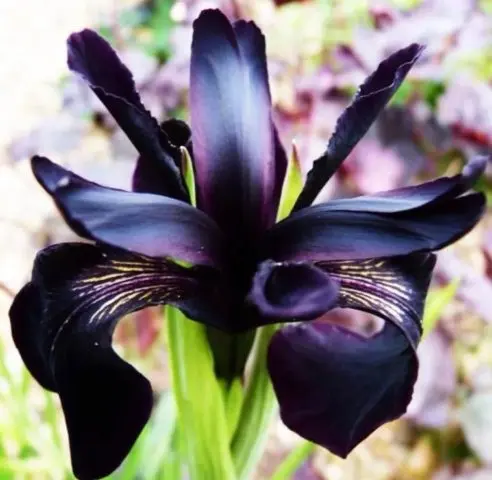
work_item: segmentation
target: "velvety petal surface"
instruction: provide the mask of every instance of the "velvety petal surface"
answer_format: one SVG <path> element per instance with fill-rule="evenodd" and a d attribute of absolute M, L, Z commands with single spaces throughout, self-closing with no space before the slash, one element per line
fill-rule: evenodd
<path fill-rule="evenodd" d="M 475 193 L 405 211 L 392 211 L 388 209 L 361 211 L 331 207 L 330 203 L 317 205 L 298 211 L 273 227 L 266 236 L 264 256 L 278 261 L 349 260 L 394 256 L 440 249 L 457 240 L 471 230 L 481 218 L 485 208 L 485 198 L 483 194 Z"/>
<path fill-rule="evenodd" d="M 199 270 L 185 268 L 165 260 L 160 260 L 115 249 L 85 244 L 72 243 L 55 245 L 40 252 L 35 261 L 31 282 L 24 287 L 14 300 L 10 313 L 13 339 L 28 369 L 41 385 L 59 394 L 65 417 L 69 438 L 73 469 L 76 476 L 83 479 L 101 478 L 116 469 L 129 451 L 149 417 L 152 405 L 152 393 L 150 383 L 130 365 L 117 356 L 111 346 L 112 333 L 118 319 L 127 313 L 152 305 L 169 303 L 177 306 L 192 316 L 212 317 L 207 309 L 212 279 Z"/>
<path fill-rule="evenodd" d="M 253 280 L 252 288 L 248 297 L 249 301 L 257 307 L 261 315 L 278 319 L 299 320 L 310 320 L 320 316 L 336 304 L 338 295 L 338 284 L 323 270 L 313 265 L 300 263 L 279 263 L 267 261 L 260 264 Z"/>
<path fill-rule="evenodd" d="M 327 448 L 335 454 L 344 457 L 379 426 L 402 415 L 410 402 L 417 373 L 418 363 L 415 351 L 422 333 L 421 321 L 425 299 L 435 263 L 435 254 L 415 254 L 407 256 L 359 261 L 322 262 L 317 264 L 339 285 L 337 306 L 358 309 L 372 313 L 386 320 L 383 330 L 370 338 L 363 337 L 342 327 L 319 321 L 306 325 L 289 326 L 276 333 L 269 348 L 268 367 L 280 405 L 282 418 L 287 426 L 302 436 Z"/>
<path fill-rule="evenodd" d="M 367 339 L 336 325 L 315 322 L 310 324 L 297 324 L 284 327 L 273 336 L 268 353 L 268 369 L 280 407 L 281 418 L 288 427 L 303 437 L 326 448 L 340 457 L 346 457 L 354 447 L 381 425 L 402 415 L 411 399 L 418 366 L 414 350 L 401 330 L 391 322 L 387 322 L 383 330 L 374 337 Z"/>
<path fill-rule="evenodd" d="M 42 186 L 53 198 L 68 224 L 78 235 L 138 253 L 158 257 L 170 256 L 197 264 L 215 265 L 220 262 L 222 243 L 222 236 L 216 224 L 204 213 L 181 201 L 158 195 L 122 191 L 104 187 L 88 181 L 42 157 L 33 157 L 32 168 L 35 176 Z"/>
<path fill-rule="evenodd" d="M 150 177 L 151 173 L 155 173 L 160 184 L 159 192 L 152 192 L 187 201 L 188 193 L 182 180 L 179 169 L 180 155 L 179 149 L 172 143 L 156 121 L 144 107 L 136 90 L 132 74 L 120 60 L 115 52 L 108 43 L 94 31 L 86 29 L 71 35 L 67 41 L 68 51 L 68 67 L 86 82 L 110 112 L 141 155 L 137 184 L 141 185 L 146 179 L 154 185 L 158 181 Z"/>
<path fill-rule="evenodd" d="M 190 106 L 195 172 L 199 207 L 212 216 L 222 228 L 237 238 L 250 237 L 274 223 L 280 188 L 276 188 L 276 153 L 282 147 L 275 143 L 275 135 L 271 117 L 271 104 L 265 55 L 265 39 L 253 22 L 238 21 L 233 26 L 219 10 L 204 10 L 194 23 L 191 63 L 190 92 Z"/>
<path fill-rule="evenodd" d="M 396 52 L 380 63 L 378 67 L 364 82 L 360 87 L 352 102 L 338 120 L 333 134 L 330 139 L 325 153 L 315 161 L 311 170 L 308 174 L 305 185 L 295 205 L 294 210 L 303 208 L 311 204 L 326 183 L 358 142 L 365 134 L 381 111 L 389 101 L 421 54 L 423 47 L 417 44 L 413 44 Z"/>

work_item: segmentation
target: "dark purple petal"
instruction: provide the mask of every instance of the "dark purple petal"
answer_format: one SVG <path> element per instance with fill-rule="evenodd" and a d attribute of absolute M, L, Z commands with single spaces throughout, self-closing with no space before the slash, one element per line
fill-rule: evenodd
<path fill-rule="evenodd" d="M 161 257 L 171 256 L 194 263 L 213 265 L 220 261 L 222 240 L 221 234 L 214 222 L 202 212 L 181 201 L 158 195 L 129 192 L 104 187 L 88 181 L 42 157 L 33 157 L 32 162 L 33 172 L 44 189 L 52 196 L 70 227 L 80 236 L 146 255 Z"/>
<path fill-rule="evenodd" d="M 213 279 L 202 270 L 184 268 L 169 261 L 129 253 L 121 250 L 85 244 L 57 244 L 40 252 L 35 261 L 31 282 L 24 287 L 15 299 L 9 313 L 14 342 L 30 372 L 42 386 L 59 394 L 67 425 L 74 473 L 79 478 L 101 478 L 116 469 L 129 451 L 149 417 L 152 405 L 152 392 L 149 382 L 131 366 L 117 356 L 111 348 L 112 333 L 119 318 L 128 313 L 152 305 L 170 303 L 201 320 L 215 317 L 208 309 L 208 299 Z"/>
<path fill-rule="evenodd" d="M 133 177 L 133 181 L 132 190 L 137 192 L 158 194 L 168 196 L 166 186 L 162 179 L 162 170 L 159 163 L 148 157 L 139 156 L 137 162 Z M 161 123 L 161 128 L 166 135 L 172 147 L 173 158 L 181 169 L 181 154 L 179 151 L 179 146 L 185 146 L 191 152 L 191 131 L 186 123 L 180 120 L 175 119 L 171 119 Z"/>
<path fill-rule="evenodd" d="M 324 209 L 331 210 L 343 210 L 387 213 L 410 210 L 424 206 L 429 206 L 439 202 L 445 202 L 464 193 L 472 187 L 484 171 L 489 157 L 485 156 L 476 156 L 464 168 L 462 173 L 451 177 L 442 177 L 435 180 L 414 186 L 410 186 L 388 191 L 353 198 L 333 200 L 324 204 Z"/>
<path fill-rule="evenodd" d="M 354 261 L 322 262 L 317 264 L 339 285 L 338 306 L 354 308 L 376 314 L 385 320 L 384 330 L 370 338 L 365 338 L 338 326 L 317 321 L 308 326 L 289 326 L 276 333 L 269 348 L 268 366 L 276 394 L 280 404 L 282 418 L 287 426 L 302 436 L 323 446 L 339 456 L 346 457 L 354 447 L 381 425 L 402 415 L 410 402 L 417 373 L 418 362 L 415 351 L 421 335 L 421 319 L 426 295 L 435 261 L 434 254 L 415 254 L 410 256 Z"/>
<path fill-rule="evenodd" d="M 272 258 L 277 261 L 342 260 L 350 260 L 394 256 L 440 249 L 457 240 L 470 231 L 480 219 L 485 209 L 485 198 L 483 194 L 476 193 L 402 212 L 367 211 L 335 210 L 330 207 L 330 203 L 317 205 L 297 211 L 271 229 L 266 236 L 264 258 Z"/>
<path fill-rule="evenodd" d="M 412 44 L 407 47 L 396 52 L 383 61 L 373 73 L 362 84 L 352 102 L 338 120 L 333 134 L 330 139 L 325 153 L 315 161 L 313 166 L 307 177 L 305 185 L 295 205 L 294 210 L 303 208 L 311 204 L 324 186 L 358 142 L 365 134 L 381 111 L 401 84 L 409 71 L 418 59 L 423 49 L 422 45 Z"/>
<path fill-rule="evenodd" d="M 278 263 L 270 261 L 265 261 L 259 265 L 258 269 L 253 279 L 253 283 L 248 300 L 255 305 L 263 316 L 279 319 L 298 320 L 310 320 L 318 317 L 326 312 L 336 304 L 338 295 L 338 285 L 321 269 L 313 265 L 300 263 Z"/>
<path fill-rule="evenodd" d="M 144 107 L 136 90 L 132 74 L 125 65 L 121 62 L 116 53 L 106 41 L 95 32 L 87 29 L 80 32 L 72 34 L 67 41 L 68 51 L 68 65 L 70 69 L 86 81 L 101 101 L 113 116 L 140 154 L 144 164 L 152 164 L 152 167 L 146 165 L 143 170 L 152 169 L 158 177 L 161 184 L 160 192 L 167 196 L 187 201 L 188 194 L 180 176 L 179 167 L 180 158 L 179 149 L 172 144 L 167 136 L 160 128 L 157 122 Z"/>
<path fill-rule="evenodd" d="M 280 408 L 281 418 L 288 427 L 303 437 L 324 447 L 339 456 L 346 457 L 350 451 L 382 424 L 397 418 L 403 414 L 412 397 L 413 385 L 416 379 L 418 364 L 414 350 L 401 330 L 391 322 L 386 323 L 383 330 L 371 338 L 364 338 L 341 327 L 326 323 L 315 322 L 308 325 L 289 325 L 276 333 L 271 342 L 268 354 L 268 367 Z"/>
<path fill-rule="evenodd" d="M 288 161 L 286 152 L 281 142 L 279 134 L 277 129 L 274 125 L 275 158 L 275 178 L 274 193 L 273 198 L 275 206 L 276 212 L 280 204 L 281 195 L 287 170 Z"/>
<path fill-rule="evenodd" d="M 353 308 L 371 313 L 397 325 L 403 330 L 409 342 L 416 348 L 419 342 L 422 331 L 421 322 L 424 308 L 424 304 L 436 259 L 435 254 L 413 254 L 400 257 L 380 258 L 364 260 L 319 262 L 317 266 L 322 269 L 335 281 L 339 284 L 338 306 L 345 308 Z"/>
<path fill-rule="evenodd" d="M 278 192 L 276 188 L 276 149 L 271 114 L 271 105 L 265 56 L 265 39 L 254 23 L 239 21 L 232 26 L 219 10 L 204 10 L 194 23 L 191 64 L 190 103 L 195 172 L 199 207 L 212 216 L 221 227 L 237 238 L 250 237 L 272 224 L 275 219 Z"/>

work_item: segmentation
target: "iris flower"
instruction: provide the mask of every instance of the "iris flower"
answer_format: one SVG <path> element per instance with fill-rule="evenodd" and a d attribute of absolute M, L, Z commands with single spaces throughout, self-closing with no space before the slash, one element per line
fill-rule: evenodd
<path fill-rule="evenodd" d="M 219 10 L 206 10 L 194 21 L 190 82 L 191 130 L 184 122 L 172 119 L 159 125 L 142 104 L 130 73 L 107 42 L 89 29 L 71 35 L 68 40 L 68 67 L 86 81 L 139 151 L 131 191 L 114 189 L 91 182 L 39 155 L 31 159 L 34 176 L 54 201 L 72 231 L 90 242 L 54 244 L 37 253 L 30 282 L 20 290 L 10 310 L 13 338 L 27 368 L 43 387 L 59 394 L 68 430 L 73 470 L 81 478 L 102 477 L 116 468 L 127 454 L 148 419 L 153 405 L 150 382 L 112 350 L 112 333 L 119 318 L 128 313 L 152 305 L 170 304 L 182 310 L 190 319 L 235 335 L 271 323 L 287 323 L 274 334 L 269 347 L 267 364 L 284 423 L 300 435 L 343 457 L 380 425 L 402 415 L 410 401 L 418 367 L 415 351 L 420 338 L 423 305 L 438 250 L 459 239 L 475 226 L 484 211 L 484 194 L 467 192 L 484 169 L 485 158 L 470 161 L 461 174 L 387 192 L 311 205 L 319 192 L 382 110 L 423 50 L 415 43 L 392 54 L 368 77 L 338 121 L 324 153 L 317 159 L 289 216 L 275 223 L 288 162 L 272 119 L 264 36 L 253 22 L 239 21 L 231 24 Z M 336 306 L 374 313 L 385 321 L 382 330 L 370 339 L 318 318 Z M 185 180 L 185 153 L 189 151 L 196 185 L 196 206 Z"/>

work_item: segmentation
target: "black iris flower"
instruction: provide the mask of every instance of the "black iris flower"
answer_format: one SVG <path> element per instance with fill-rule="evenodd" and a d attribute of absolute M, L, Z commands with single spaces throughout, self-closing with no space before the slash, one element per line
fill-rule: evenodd
<path fill-rule="evenodd" d="M 37 253 L 30 282 L 19 292 L 9 312 L 15 343 L 29 371 L 43 387 L 59 394 L 67 426 L 74 472 L 84 479 L 112 472 L 127 454 L 148 419 L 152 408 L 152 391 L 148 380 L 112 350 L 112 332 L 121 316 L 151 305 L 171 304 L 193 320 L 233 335 L 273 323 L 287 323 L 273 335 L 268 352 L 268 367 L 284 423 L 300 435 L 343 457 L 380 425 L 403 415 L 411 398 L 418 367 L 415 351 L 422 333 L 421 320 L 424 302 L 435 261 L 433 252 L 459 239 L 477 224 L 485 208 L 484 194 L 467 192 L 486 166 L 483 158 L 474 159 L 458 175 L 386 192 L 311 205 L 319 192 L 374 121 L 420 55 L 422 47 L 415 43 L 392 54 L 365 80 L 349 107 L 341 115 L 324 154 L 317 159 L 290 214 L 278 223 L 276 219 L 288 161 L 273 122 L 263 35 L 253 22 L 240 21 L 231 24 L 219 10 L 205 10 L 194 23 L 190 81 L 190 126 L 174 118 L 159 125 L 142 104 L 130 73 L 107 42 L 89 29 L 71 35 L 68 41 L 68 67 L 88 83 L 139 152 L 131 192 L 107 187 L 83 178 L 39 155 L 31 159 L 34 176 L 54 201 L 72 231 L 90 242 L 54 244 Z M 364 310 L 385 320 L 383 329 L 370 338 L 318 318 L 336 307 Z M 196 188 L 196 202 L 186 179 L 186 151 L 191 159 Z"/>

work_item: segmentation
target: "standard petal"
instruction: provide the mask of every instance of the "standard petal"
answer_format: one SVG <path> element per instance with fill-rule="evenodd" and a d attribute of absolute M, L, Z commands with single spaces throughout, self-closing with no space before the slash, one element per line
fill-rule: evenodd
<path fill-rule="evenodd" d="M 133 176 L 132 190 L 136 192 L 150 193 L 168 196 L 166 184 L 162 180 L 163 173 L 160 164 L 151 158 L 139 155 Z M 192 147 L 191 142 L 191 131 L 186 123 L 177 119 L 170 119 L 161 123 L 161 129 L 167 136 L 172 148 L 173 158 L 181 170 L 181 154 L 179 151 L 179 146 L 185 146 L 191 154 Z"/>
<path fill-rule="evenodd" d="M 33 157 L 32 168 L 35 176 L 43 187 L 53 198 L 68 224 L 78 235 L 138 253 L 158 257 L 175 257 L 192 263 L 212 265 L 217 264 L 221 256 L 222 236 L 216 224 L 205 214 L 185 203 L 171 198 L 151 194 L 128 192 L 104 187 L 88 181 L 42 157 Z"/>
<path fill-rule="evenodd" d="M 382 424 L 397 418 L 404 413 L 411 399 L 418 368 L 417 359 L 413 348 L 401 330 L 391 322 L 386 323 L 383 330 L 371 338 L 365 338 L 338 326 L 327 323 L 314 322 L 308 325 L 290 325 L 277 332 L 270 343 L 268 354 L 268 367 L 280 408 L 281 418 L 288 427 L 303 437 L 324 447 L 339 456 L 346 457 L 350 451 Z"/>
<path fill-rule="evenodd" d="M 109 474 L 121 463 L 148 419 L 152 404 L 152 392 L 149 382 L 132 367 L 117 356 L 111 348 L 111 336 L 117 320 L 127 313 L 152 305 L 167 303 L 174 304 L 193 316 L 209 319 L 214 316 L 207 310 L 212 280 L 201 271 L 184 268 L 171 262 L 133 254 L 120 250 L 86 244 L 59 244 L 48 248 L 38 254 L 33 270 L 32 280 L 16 297 L 10 311 L 11 324 L 14 341 L 28 369 L 41 385 L 59 394 L 67 423 L 74 472 L 78 478 L 99 478 Z"/>
<path fill-rule="evenodd" d="M 481 218 L 485 208 L 485 198 L 483 194 L 476 193 L 401 212 L 333 210 L 329 203 L 317 205 L 297 211 L 271 229 L 266 236 L 264 258 L 271 258 L 277 261 L 350 260 L 394 256 L 436 250 L 444 247 L 457 240 L 471 230 Z"/>
<path fill-rule="evenodd" d="M 462 173 L 451 177 L 443 177 L 415 186 L 410 186 L 374 194 L 351 198 L 333 200 L 324 204 L 324 209 L 331 210 L 343 210 L 387 213 L 392 212 L 405 211 L 426 206 L 432 206 L 439 202 L 445 202 L 464 193 L 472 187 L 485 170 L 489 156 L 476 156 L 464 168 Z"/>
<path fill-rule="evenodd" d="M 234 237 L 247 240 L 273 223 L 275 219 L 278 190 L 276 184 L 275 137 L 271 116 L 271 105 L 265 56 L 265 44 L 264 37 L 254 23 L 241 21 L 232 26 L 224 15 L 218 10 L 204 10 L 194 23 L 191 63 L 190 92 L 190 107 L 195 171 L 199 207 L 209 214 Z"/>
<path fill-rule="evenodd" d="M 179 172 L 180 152 L 160 127 L 157 122 L 144 107 L 136 90 L 135 84 L 131 73 L 125 65 L 121 62 L 116 53 L 106 41 L 95 32 L 87 29 L 80 32 L 72 34 L 67 41 L 68 53 L 68 65 L 70 69 L 85 80 L 112 115 L 141 155 L 144 170 L 150 169 L 156 174 L 161 185 L 159 193 L 163 193 L 167 196 L 187 201 L 189 197 Z"/>
<path fill-rule="evenodd" d="M 293 321 L 310 320 L 318 317 L 337 304 L 338 290 L 338 284 L 323 270 L 313 265 L 295 262 L 287 263 L 279 263 L 267 261 L 260 264 L 253 280 L 253 285 L 248 297 L 249 301 L 254 304 L 263 316 L 272 318 Z"/>
<path fill-rule="evenodd" d="M 294 210 L 303 208 L 311 204 L 326 183 L 335 172 L 357 143 L 363 137 L 378 115 L 401 84 L 409 71 L 418 59 L 423 49 L 422 45 L 413 44 L 396 52 L 380 63 L 378 67 L 362 84 L 352 102 L 338 120 L 333 134 L 330 139 L 325 153 L 315 161 L 313 166 L 307 177 L 305 185 L 295 205 Z"/>

